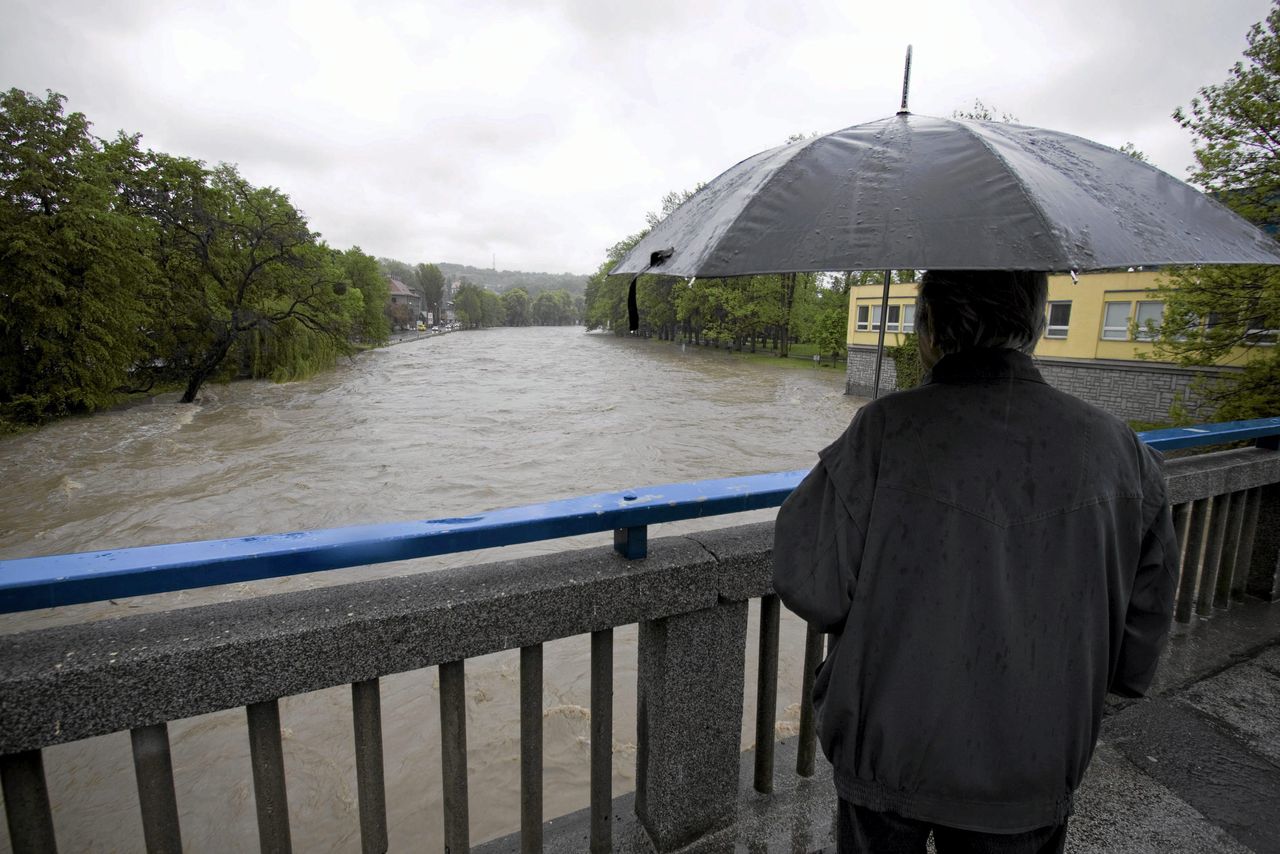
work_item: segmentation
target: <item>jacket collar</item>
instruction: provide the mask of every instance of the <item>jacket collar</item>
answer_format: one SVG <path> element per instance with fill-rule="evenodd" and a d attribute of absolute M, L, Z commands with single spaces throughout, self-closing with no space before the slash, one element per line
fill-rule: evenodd
<path fill-rule="evenodd" d="M 944 355 L 924 378 L 925 383 L 962 383 L 967 381 L 1010 378 L 1044 383 L 1045 381 L 1029 356 L 1021 352 L 1005 348 L 982 348 Z"/>

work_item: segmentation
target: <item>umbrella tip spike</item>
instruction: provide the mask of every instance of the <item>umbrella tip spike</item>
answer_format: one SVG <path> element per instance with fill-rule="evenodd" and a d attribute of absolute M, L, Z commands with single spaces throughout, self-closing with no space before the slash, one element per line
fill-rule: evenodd
<path fill-rule="evenodd" d="M 912 47 L 909 43 L 907 47 L 904 71 L 904 75 L 901 104 L 898 115 L 909 114 L 908 105 L 908 100 L 912 51 Z"/>

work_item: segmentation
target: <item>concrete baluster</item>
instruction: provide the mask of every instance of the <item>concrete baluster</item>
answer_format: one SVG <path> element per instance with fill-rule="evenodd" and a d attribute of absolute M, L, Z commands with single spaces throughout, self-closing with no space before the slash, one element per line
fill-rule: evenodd
<path fill-rule="evenodd" d="M 638 736 L 636 811 L 657 852 L 671 852 L 736 822 L 737 814 L 744 684 L 747 602 L 739 601 L 640 624 L 637 722 Z"/>

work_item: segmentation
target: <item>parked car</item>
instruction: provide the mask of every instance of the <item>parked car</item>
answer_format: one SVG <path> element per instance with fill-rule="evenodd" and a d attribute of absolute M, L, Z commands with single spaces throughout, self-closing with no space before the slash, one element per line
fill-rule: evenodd
<path fill-rule="evenodd" d="M 426 332 L 427 328 L 424 322 L 420 320 L 417 322 L 416 329 L 417 332 Z"/>

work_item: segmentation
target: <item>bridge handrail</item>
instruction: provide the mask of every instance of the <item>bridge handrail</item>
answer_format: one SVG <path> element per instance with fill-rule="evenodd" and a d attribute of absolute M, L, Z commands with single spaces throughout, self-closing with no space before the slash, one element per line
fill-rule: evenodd
<path fill-rule="evenodd" d="M 651 486 L 489 511 L 470 516 L 358 526 L 26 558 L 0 561 L 0 613 L 5 613 L 240 582 L 439 555 L 614 530 L 616 548 L 629 558 L 644 557 L 648 525 L 780 506 L 807 472 L 796 471 Z M 1137 434 L 1145 443 L 1161 451 L 1280 437 L 1280 417 L 1151 430 Z"/>

